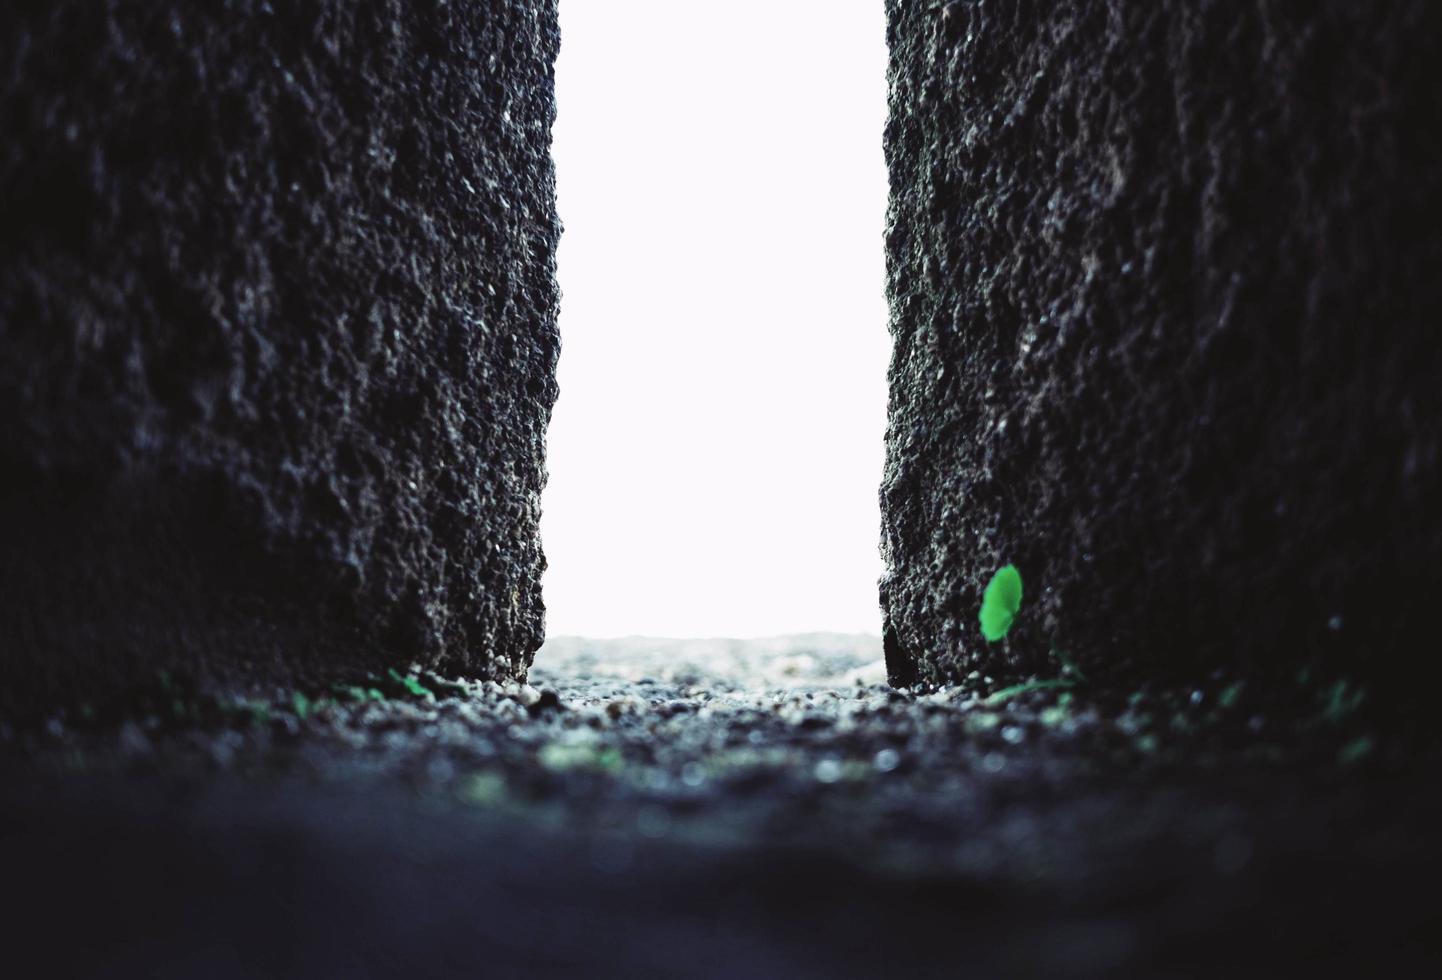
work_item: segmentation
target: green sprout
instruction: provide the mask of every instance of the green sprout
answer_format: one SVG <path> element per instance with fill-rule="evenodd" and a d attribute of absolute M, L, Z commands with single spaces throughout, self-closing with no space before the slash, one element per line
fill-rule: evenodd
<path fill-rule="evenodd" d="M 1043 690 L 1059 689 L 1064 692 L 1058 696 L 1057 705 L 1064 715 L 1072 700 L 1071 690 L 1083 685 L 1086 679 L 1067 654 L 1053 648 L 1052 655 L 1061 665 L 1061 676 L 1050 679 L 1034 679 L 998 690 L 983 699 L 981 703 L 986 706 L 995 706 L 1017 696 Z"/>
<path fill-rule="evenodd" d="M 1349 742 L 1342 747 L 1338 755 L 1338 762 L 1344 766 L 1354 764 L 1364 759 L 1372 753 L 1375 747 L 1375 741 L 1369 736 L 1363 735 Z"/>
<path fill-rule="evenodd" d="M 336 684 L 333 689 L 338 693 L 348 696 L 353 702 L 362 703 L 373 701 L 379 702 L 385 700 L 385 695 L 379 689 L 350 685 Z"/>
<path fill-rule="evenodd" d="M 421 683 L 415 677 L 401 674 L 392 667 L 388 671 L 389 678 L 397 683 L 410 695 L 416 697 L 434 701 L 435 694 Z"/>
<path fill-rule="evenodd" d="M 312 709 L 314 704 L 309 697 L 302 692 L 298 690 L 292 693 L 291 703 L 295 714 L 298 719 L 302 721 L 306 720 Z"/>
<path fill-rule="evenodd" d="M 981 703 L 987 706 L 995 706 L 1019 695 L 1041 690 L 1060 689 L 1068 689 L 1076 686 L 1075 682 L 1069 679 L 1044 679 L 1030 681 L 1000 689 L 983 699 Z"/>
<path fill-rule="evenodd" d="M 1022 578 L 1014 565 L 1008 564 L 997 571 L 986 586 L 980 611 L 981 631 L 987 642 L 995 642 L 1004 638 L 1011 628 L 1022 599 Z"/>

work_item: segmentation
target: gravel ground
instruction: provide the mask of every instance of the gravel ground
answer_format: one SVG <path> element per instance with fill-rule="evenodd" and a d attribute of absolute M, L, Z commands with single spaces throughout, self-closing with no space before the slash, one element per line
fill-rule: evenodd
<path fill-rule="evenodd" d="M 895 969 L 938 975 L 1275 975 L 1276 971 L 1439 967 L 1437 881 L 1442 864 L 1435 754 L 1376 731 L 1361 693 L 1340 680 L 1299 675 L 1294 705 L 1259 707 L 1245 685 L 1217 675 L 1196 686 L 1101 693 L 1066 665 L 1017 691 L 980 677 L 928 695 L 888 689 L 875 638 L 820 635 L 761 641 L 551 640 L 526 686 L 503 687 L 416 674 L 213 698 L 169 676 L 115 704 L 71 709 L 36 731 L 3 730 L 8 793 L 0 808 L 0 855 L 23 905 L 8 916 L 18 935 L 40 937 L 59 927 L 85 943 L 32 944 L 44 963 L 75 975 L 520 975 L 864 976 Z"/>

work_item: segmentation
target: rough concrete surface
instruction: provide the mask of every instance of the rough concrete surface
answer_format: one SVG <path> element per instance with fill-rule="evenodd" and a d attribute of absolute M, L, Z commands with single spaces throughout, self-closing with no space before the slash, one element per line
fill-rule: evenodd
<path fill-rule="evenodd" d="M 6 914 L 17 975 L 192 977 L 293 976 L 1112 977 L 1435 975 L 1441 959 L 1434 890 L 1441 863 L 1436 759 L 1378 732 L 1320 675 L 1304 687 L 1309 710 L 1276 715 L 1248 684 L 1224 677 L 1192 690 L 1149 685 L 1122 696 L 1071 677 L 1016 692 L 983 677 L 922 697 L 885 686 L 879 639 L 819 635 L 767 641 L 554 641 L 541 650 L 529 687 L 418 677 L 347 690 L 279 689 L 246 704 L 220 704 L 169 686 L 86 716 L 57 713 L 36 730 L 0 730 L 0 857 L 8 891 L 26 899 Z"/>
<path fill-rule="evenodd" d="M 0 706 L 111 683 L 162 667 L 216 670 L 241 658 L 263 663 L 369 651 L 394 663 L 415 661 L 503 679 L 522 677 L 544 633 L 537 520 L 557 349 L 554 251 L 559 234 L 549 148 L 557 35 L 555 1 L 316 3 L 45 0 L 4 4 L 0 17 L 0 524 L 8 540 L 0 565 L 0 638 L 8 676 Z"/>
<path fill-rule="evenodd" d="M 1069 653 L 1091 675 L 1143 676 L 1237 664 L 1275 684 L 1314 658 L 1408 695 L 1428 690 L 1419 675 L 1434 673 L 1434 602 L 1442 576 L 1442 348 L 1435 331 L 1442 309 L 1442 96 L 1436 53 L 1442 8 L 1422 0 L 1362 4 L 1123 0 L 890 2 L 890 117 L 885 136 L 892 191 L 887 240 L 893 355 L 883 503 L 887 573 L 880 587 L 892 679 L 902 684 L 954 681 L 976 666 L 999 675 L 1039 668 L 1053 648 Z M 1014 561 L 1027 584 L 1022 613 L 1007 643 L 986 646 L 976 626 L 981 592 L 993 570 Z"/>

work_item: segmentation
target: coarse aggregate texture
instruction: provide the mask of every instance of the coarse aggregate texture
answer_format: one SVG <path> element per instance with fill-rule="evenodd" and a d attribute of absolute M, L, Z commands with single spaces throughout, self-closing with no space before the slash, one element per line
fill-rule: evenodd
<path fill-rule="evenodd" d="M 1038 669 L 1053 648 L 1068 653 L 1092 676 L 1177 676 L 1227 665 L 1279 690 L 1298 665 L 1318 656 L 1378 687 L 1378 699 L 1418 705 L 1436 675 L 1434 603 L 1442 575 L 1442 348 L 1435 331 L 1442 305 L 1442 95 L 1435 41 L 1442 33 L 1442 6 L 1417 0 L 1359 4 L 1121 0 L 890 2 L 890 115 L 885 138 L 891 185 L 887 246 L 893 352 L 886 470 L 881 493 L 887 572 L 880 587 L 891 677 L 902 685 L 954 682 L 976 667 L 1003 677 Z M 976 623 L 982 590 L 993 571 L 1016 563 L 1028 589 L 1008 642 L 986 645 Z"/>
<path fill-rule="evenodd" d="M 6 532 L 0 629 L 7 679 L 0 710 L 129 680 L 165 665 L 216 668 L 242 658 L 285 664 L 349 650 L 501 679 L 521 679 L 544 635 L 538 514 L 558 346 L 554 257 L 559 231 L 549 150 L 558 33 L 554 0 L 345 3 L 46 0 L 3 4 L 0 26 L 0 528 Z"/>
<path fill-rule="evenodd" d="M 56 717 L 40 728 L 0 730 L 0 860 L 26 905 L 6 921 L 21 935 L 83 929 L 85 944 L 36 944 L 50 967 L 78 975 L 234 976 L 430 974 L 766 976 L 943 976 L 1290 975 L 1305 970 L 1423 975 L 1442 961 L 1430 893 L 1442 864 L 1435 758 L 1374 730 L 1357 710 L 1358 693 L 1318 675 L 1299 678 L 1291 712 L 1222 674 L 1191 690 L 1150 685 L 1125 694 L 1095 688 L 1060 664 L 1019 692 L 981 675 L 929 695 L 887 688 L 879 639 L 818 635 L 767 641 L 551 641 L 527 685 L 441 679 L 423 672 L 361 679 L 350 689 L 275 690 L 240 704 L 201 703 L 168 678 L 120 703 Z"/>

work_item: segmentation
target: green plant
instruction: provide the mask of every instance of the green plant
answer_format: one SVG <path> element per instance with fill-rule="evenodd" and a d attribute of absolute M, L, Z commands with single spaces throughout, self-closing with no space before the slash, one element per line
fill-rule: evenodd
<path fill-rule="evenodd" d="M 1362 735 L 1346 743 L 1340 750 L 1338 754 L 1338 762 L 1345 766 L 1354 764 L 1361 761 L 1372 754 L 1376 746 L 1374 739 L 1366 735 Z"/>
<path fill-rule="evenodd" d="M 387 672 L 390 679 L 400 686 L 411 696 L 428 700 L 435 701 L 435 694 L 413 676 L 403 675 L 391 667 Z"/>
<path fill-rule="evenodd" d="M 248 723 L 253 727 L 262 728 L 269 725 L 272 717 L 270 705 L 264 701 L 239 698 L 229 704 L 229 713 L 237 722 Z"/>
<path fill-rule="evenodd" d="M 1008 564 L 999 569 L 992 577 L 985 589 L 979 616 L 982 633 L 987 642 L 995 642 L 1006 637 L 1013 623 L 1022 599 L 1022 578 L 1014 565 Z"/>
<path fill-rule="evenodd" d="M 997 690 L 982 700 L 982 704 L 989 707 L 998 705 L 1019 695 L 1041 690 L 1060 689 L 1064 692 L 1058 697 L 1058 707 L 1064 710 L 1069 707 L 1072 699 L 1071 691 L 1085 683 L 1085 678 L 1068 655 L 1059 650 L 1053 649 L 1050 654 L 1061 666 L 1061 675 L 1055 678 L 1045 679 L 1034 679 Z"/>
<path fill-rule="evenodd" d="M 302 721 L 306 720 L 313 707 L 313 701 L 302 692 L 297 690 L 292 693 L 291 702 L 293 710 L 298 719 Z"/>
<path fill-rule="evenodd" d="M 362 703 L 373 701 L 379 702 L 385 700 L 384 692 L 372 687 L 364 687 L 352 685 L 336 684 L 333 689 L 336 693 L 348 696 L 352 702 Z"/>
<path fill-rule="evenodd" d="M 1043 679 L 1029 681 L 997 690 L 983 700 L 982 704 L 989 707 L 995 706 L 1020 695 L 1035 691 L 1055 689 L 1068 689 L 1076 687 L 1076 682 L 1072 680 L 1063 678 Z"/>
<path fill-rule="evenodd" d="M 1350 686 L 1346 678 L 1335 681 L 1323 695 L 1323 707 L 1320 716 L 1329 723 L 1338 724 L 1357 711 L 1365 698 L 1365 690 Z"/>

